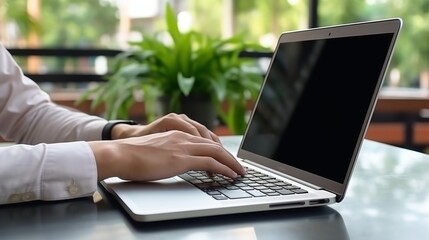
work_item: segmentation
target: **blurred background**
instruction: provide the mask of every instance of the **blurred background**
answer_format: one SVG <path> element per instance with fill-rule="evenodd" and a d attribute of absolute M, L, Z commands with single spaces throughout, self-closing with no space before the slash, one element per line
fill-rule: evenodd
<path fill-rule="evenodd" d="M 250 40 L 255 40 L 268 47 L 274 47 L 278 36 L 281 32 L 319 26 L 392 17 L 400 17 L 405 21 L 385 83 L 386 86 L 394 86 L 420 88 L 429 88 L 429 0 L 415 0 L 411 1 L 401 0 L 321 0 L 317 1 L 303 0 L 209 0 L 202 1 L 194 0 L 175 0 L 171 1 L 178 15 L 178 19 L 181 29 L 192 29 L 216 36 L 229 36 L 241 32 Z M 118 49 L 127 48 L 127 41 L 141 38 L 141 32 L 157 32 L 164 28 L 163 15 L 165 0 L 8 0 L 0 0 L 0 41 L 9 48 L 46 48 L 51 47 L 74 48 L 103 48 Z M 59 59 L 44 61 L 33 67 L 37 71 L 53 71 L 53 68 L 74 68 L 73 64 Z M 103 59 L 93 59 L 79 65 L 81 71 L 96 71 L 100 73 L 107 70 Z M 317 7 L 316 12 L 312 12 L 311 7 Z"/>

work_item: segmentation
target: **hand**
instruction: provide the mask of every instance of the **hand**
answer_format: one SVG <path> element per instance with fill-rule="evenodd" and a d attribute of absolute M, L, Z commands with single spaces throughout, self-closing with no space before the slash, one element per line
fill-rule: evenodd
<path fill-rule="evenodd" d="M 98 179 L 102 180 L 106 178 L 115 176 L 125 180 L 146 181 L 157 180 L 174 176 L 184 173 L 190 170 L 202 170 L 211 173 L 218 173 L 233 178 L 245 174 L 245 170 L 231 154 L 219 143 L 203 137 L 197 136 L 180 131 L 173 130 L 168 132 L 150 134 L 145 136 L 108 141 L 101 141 L 89 142 L 95 156 L 98 172 Z"/>
<path fill-rule="evenodd" d="M 115 126 L 112 130 L 112 139 L 119 139 L 131 137 L 143 136 L 155 133 L 159 133 L 168 131 L 173 130 L 177 130 L 185 132 L 195 136 L 206 138 L 220 143 L 219 139 L 214 133 L 209 130 L 203 125 L 191 119 L 183 114 L 179 114 L 171 113 L 158 119 L 147 125 L 133 125 L 119 124 Z"/>

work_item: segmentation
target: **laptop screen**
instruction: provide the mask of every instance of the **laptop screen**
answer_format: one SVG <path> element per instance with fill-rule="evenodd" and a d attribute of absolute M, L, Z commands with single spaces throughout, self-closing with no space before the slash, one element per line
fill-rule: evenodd
<path fill-rule="evenodd" d="M 379 34 L 293 42 L 279 43 L 277 51 L 273 59 L 251 120 L 242 144 L 242 149 L 340 183 L 344 181 L 354 151 L 360 135 L 384 64 L 391 44 L 393 33 Z"/>

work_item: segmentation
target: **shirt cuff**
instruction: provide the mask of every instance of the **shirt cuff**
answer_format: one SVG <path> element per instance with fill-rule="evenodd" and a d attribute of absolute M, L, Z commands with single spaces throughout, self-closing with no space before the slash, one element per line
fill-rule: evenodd
<path fill-rule="evenodd" d="M 57 200 L 88 196 L 92 195 L 97 190 L 97 169 L 94 155 L 88 143 L 81 141 L 79 142 L 75 142 L 51 144 L 46 145 L 46 156 L 41 178 L 41 200 Z"/>

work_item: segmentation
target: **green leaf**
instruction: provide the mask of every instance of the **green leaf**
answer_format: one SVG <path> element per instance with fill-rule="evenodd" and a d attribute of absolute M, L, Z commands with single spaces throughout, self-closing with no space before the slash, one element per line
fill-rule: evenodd
<path fill-rule="evenodd" d="M 179 72 L 177 76 L 178 86 L 179 84 L 180 89 L 185 96 L 188 96 L 190 93 L 195 82 L 195 78 L 194 77 L 190 77 L 188 78 L 183 76 L 182 73 Z"/>
<path fill-rule="evenodd" d="M 186 77 L 190 77 L 191 75 L 191 71 L 192 55 L 191 57 L 192 51 L 192 42 L 191 44 L 192 37 L 190 33 L 186 34 L 184 34 L 182 39 L 177 45 L 177 56 L 176 54 L 177 60 L 177 64 L 179 67 L 179 71 Z"/>
<path fill-rule="evenodd" d="M 94 87 L 90 89 L 89 89 L 81 94 L 77 100 L 75 101 L 75 105 L 79 105 L 83 103 L 83 102 L 91 97 L 98 91 L 100 91 L 101 85 L 98 85 Z"/>
<path fill-rule="evenodd" d="M 138 85 L 137 81 L 131 80 L 126 83 L 120 90 L 119 92 L 113 89 L 109 89 L 106 95 L 111 96 L 111 104 L 106 106 L 107 116 L 109 119 L 121 118 L 125 118 L 124 119 L 128 118 L 128 114 L 131 104 L 134 100 L 134 96 L 133 94 Z"/>
<path fill-rule="evenodd" d="M 141 64 L 135 63 L 133 63 L 122 67 L 118 72 L 113 75 L 120 76 L 122 76 L 131 79 L 144 74 L 148 73 L 150 71 L 148 67 L 148 66 Z"/>
<path fill-rule="evenodd" d="M 154 121 L 158 117 L 157 114 L 157 107 L 156 102 L 158 95 L 159 97 L 159 91 L 158 93 L 157 88 L 151 85 L 143 85 L 141 88 L 144 93 L 144 105 L 146 112 L 147 121 L 150 122 Z"/>
<path fill-rule="evenodd" d="M 166 4 L 165 15 L 166 19 L 167 29 L 173 40 L 176 43 L 180 42 L 181 38 L 181 35 L 179 30 L 178 27 L 176 16 L 170 4 L 168 3 Z"/>
<path fill-rule="evenodd" d="M 227 86 L 226 82 L 224 78 L 213 78 L 215 79 L 210 79 L 210 81 L 215 91 L 215 95 L 217 100 L 219 101 L 223 101 L 225 99 L 227 90 Z"/>
<path fill-rule="evenodd" d="M 246 115 L 246 106 L 229 102 L 229 107 L 227 115 L 227 125 L 233 134 L 243 134 L 247 125 L 245 117 Z"/>

